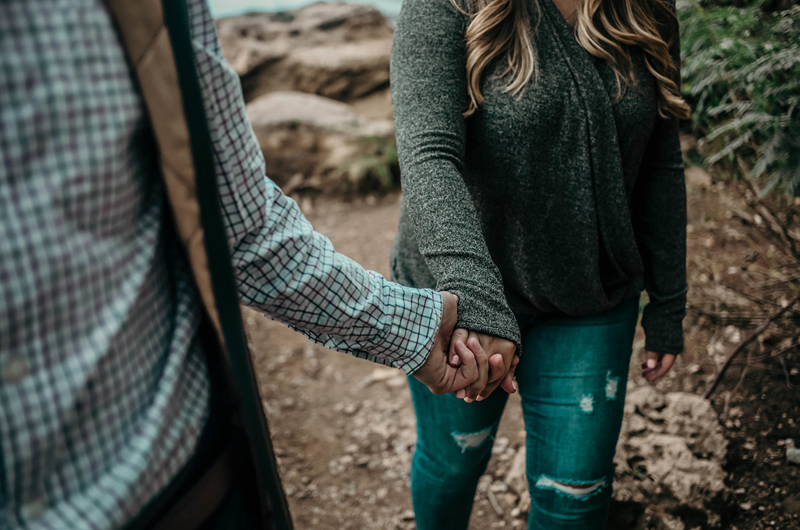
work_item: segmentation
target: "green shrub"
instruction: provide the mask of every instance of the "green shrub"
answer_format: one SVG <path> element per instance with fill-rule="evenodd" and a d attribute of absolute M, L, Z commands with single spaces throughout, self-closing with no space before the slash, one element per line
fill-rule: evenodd
<path fill-rule="evenodd" d="M 340 169 L 341 173 L 341 181 L 340 190 L 349 193 L 354 192 L 363 194 L 375 192 L 382 193 L 399 187 L 399 165 L 396 144 L 394 138 L 372 137 L 364 137 L 361 143 L 361 148 L 357 156 L 344 163 Z"/>
<path fill-rule="evenodd" d="M 678 14 L 681 25 L 681 33 L 683 92 L 693 107 L 692 128 L 703 140 L 707 165 L 719 164 L 733 175 L 765 179 L 764 193 L 777 188 L 791 195 L 800 195 L 800 121 L 797 116 L 800 99 L 800 5 L 772 13 L 767 10 L 776 3 L 768 1 L 741 6 L 741 1 L 725 0 L 713 6 L 697 0 L 678 0 Z"/>

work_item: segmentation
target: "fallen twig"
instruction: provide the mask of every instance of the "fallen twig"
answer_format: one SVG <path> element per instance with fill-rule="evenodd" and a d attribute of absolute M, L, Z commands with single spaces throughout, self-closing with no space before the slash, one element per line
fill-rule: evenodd
<path fill-rule="evenodd" d="M 499 517 L 503 517 L 504 511 L 500 506 L 495 495 L 491 490 L 487 490 L 487 494 L 490 504 L 495 512 Z"/>
<path fill-rule="evenodd" d="M 735 312 L 729 311 L 725 313 L 709 311 L 695 305 L 690 305 L 689 310 L 706 317 L 716 324 L 723 325 L 734 325 L 740 329 L 751 328 L 763 320 L 764 315 L 760 314 L 749 315 L 743 312 Z"/>
<path fill-rule="evenodd" d="M 746 339 L 730 354 L 718 372 L 704 396 L 707 399 L 709 399 L 729 367 L 733 358 L 758 337 L 762 333 L 768 328 L 770 324 L 779 318 L 791 308 L 800 298 L 800 293 L 799 293 L 782 308 L 771 315 Z"/>
<path fill-rule="evenodd" d="M 798 341 L 793 342 L 787 346 L 781 348 L 776 351 L 771 352 L 771 353 L 751 358 L 749 355 L 747 360 L 743 362 L 734 364 L 740 365 L 753 364 L 757 363 L 782 355 L 787 352 L 791 350 L 800 346 L 800 340 L 796 340 Z"/>
<path fill-rule="evenodd" d="M 742 298 L 759 306 L 772 306 L 776 305 L 776 301 L 765 299 L 744 291 L 732 285 L 729 285 L 725 283 L 720 283 L 721 287 L 737 295 Z"/>
<path fill-rule="evenodd" d="M 785 377 L 786 386 L 790 389 L 796 388 L 791 384 L 790 375 L 789 371 L 787 367 L 784 359 L 782 355 L 777 355 L 779 360 Z"/>

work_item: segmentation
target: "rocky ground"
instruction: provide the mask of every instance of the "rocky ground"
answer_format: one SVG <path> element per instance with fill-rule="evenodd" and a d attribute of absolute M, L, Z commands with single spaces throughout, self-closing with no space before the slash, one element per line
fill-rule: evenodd
<path fill-rule="evenodd" d="M 711 321 L 700 309 L 712 303 L 707 295 L 745 281 L 745 270 L 759 267 L 768 276 L 774 249 L 754 244 L 748 226 L 732 213 L 740 207 L 734 185 L 717 182 L 700 169 L 687 170 L 689 193 L 689 275 L 691 288 L 686 350 L 669 375 L 650 388 L 638 374 L 644 339 L 640 328 L 635 337 L 624 426 L 616 457 L 617 473 L 610 529 L 655 530 L 800 528 L 800 465 L 786 463 L 786 439 L 799 437 L 800 406 L 797 352 L 751 364 L 735 364 L 710 402 L 700 397 L 726 356 L 749 333 L 748 328 Z M 396 232 L 400 196 L 372 192 L 390 189 L 398 176 L 387 72 L 392 29 L 378 11 L 364 5 L 320 3 L 292 12 L 245 15 L 217 22 L 225 56 L 241 77 L 248 113 L 265 155 L 267 173 L 298 201 L 317 230 L 330 237 L 337 249 L 368 268 L 388 275 L 388 254 Z M 415 442 L 414 417 L 406 382 L 401 373 L 317 347 L 299 335 L 248 310 L 245 315 L 261 388 L 296 525 L 300 529 L 414 529 L 408 485 L 409 465 Z M 524 432 L 518 396 L 512 396 L 500 425 L 490 464 L 478 487 L 471 529 L 523 528 L 529 502 L 524 477 Z M 768 340 L 758 343 L 763 354 L 774 345 Z"/>
<path fill-rule="evenodd" d="M 616 459 L 618 469 L 611 529 L 723 529 L 800 528 L 800 466 L 786 463 L 784 441 L 797 436 L 800 411 L 797 391 L 787 388 L 783 373 L 773 367 L 753 369 L 728 404 L 727 421 L 718 419 L 725 406 L 725 394 L 737 383 L 740 373 L 732 370 L 717 397 L 709 403 L 700 396 L 722 360 L 720 355 L 736 345 L 739 331 L 710 328 L 689 315 L 687 350 L 668 377 L 653 387 L 647 386 L 636 371 L 644 340 L 639 328 L 634 345 L 625 428 Z M 409 465 L 415 441 L 414 414 L 403 374 L 315 346 L 299 335 L 248 310 L 246 314 L 251 345 L 256 356 L 264 401 L 271 423 L 294 518 L 299 529 L 367 529 L 414 528 L 408 485 Z M 387 275 L 389 250 L 395 233 L 399 206 L 397 195 L 346 202 L 329 198 L 305 202 L 307 213 L 316 229 L 330 237 L 336 248 L 367 267 Z M 524 528 L 525 498 L 521 469 L 524 461 L 522 416 L 518 397 L 512 395 L 502 420 L 489 469 L 479 485 L 471 529 Z M 724 185 L 700 186 L 690 181 L 691 249 L 720 253 L 730 244 L 714 225 L 724 219 L 724 208 L 712 208 L 726 192 Z M 718 238 L 712 248 L 706 247 L 711 234 Z M 800 384 L 795 371 L 791 382 Z"/>

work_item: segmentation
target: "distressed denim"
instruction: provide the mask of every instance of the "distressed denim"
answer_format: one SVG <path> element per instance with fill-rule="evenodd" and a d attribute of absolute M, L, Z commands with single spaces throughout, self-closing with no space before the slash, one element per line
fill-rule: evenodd
<path fill-rule="evenodd" d="M 531 497 L 531 509 L 528 522 L 528 530 L 602 530 L 606 527 L 614 474 L 613 459 L 621 425 L 632 342 L 638 315 L 638 300 L 631 299 L 604 313 L 587 317 L 539 317 L 523 333 L 521 360 L 516 372 L 526 428 L 527 472 Z M 411 467 L 411 490 L 418 530 L 467 529 L 477 484 L 489 461 L 494 438 L 508 395 L 500 388 L 484 401 L 468 404 L 450 395 L 435 395 L 412 377 L 409 381 L 417 419 L 418 441 Z"/>

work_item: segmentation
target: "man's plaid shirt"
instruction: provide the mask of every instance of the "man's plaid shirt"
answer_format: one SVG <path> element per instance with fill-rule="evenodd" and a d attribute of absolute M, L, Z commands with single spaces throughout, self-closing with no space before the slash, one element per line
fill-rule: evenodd
<path fill-rule="evenodd" d="M 71 529 L 120 527 L 171 479 L 191 454 L 207 415 L 209 384 L 197 335 L 201 306 L 188 267 L 163 229 L 165 201 L 154 148 L 142 104 L 113 25 L 101 0 L 1 0 L 0 5 L 0 528 Z M 443 305 L 439 293 L 402 288 L 335 252 L 327 239 L 313 231 L 292 200 L 263 175 L 263 159 L 245 112 L 238 76 L 224 62 L 213 21 L 203 0 L 191 0 L 189 13 L 198 69 L 213 137 L 217 174 L 241 301 L 301 331 L 320 344 L 411 373 L 425 361 L 437 334 Z"/>

